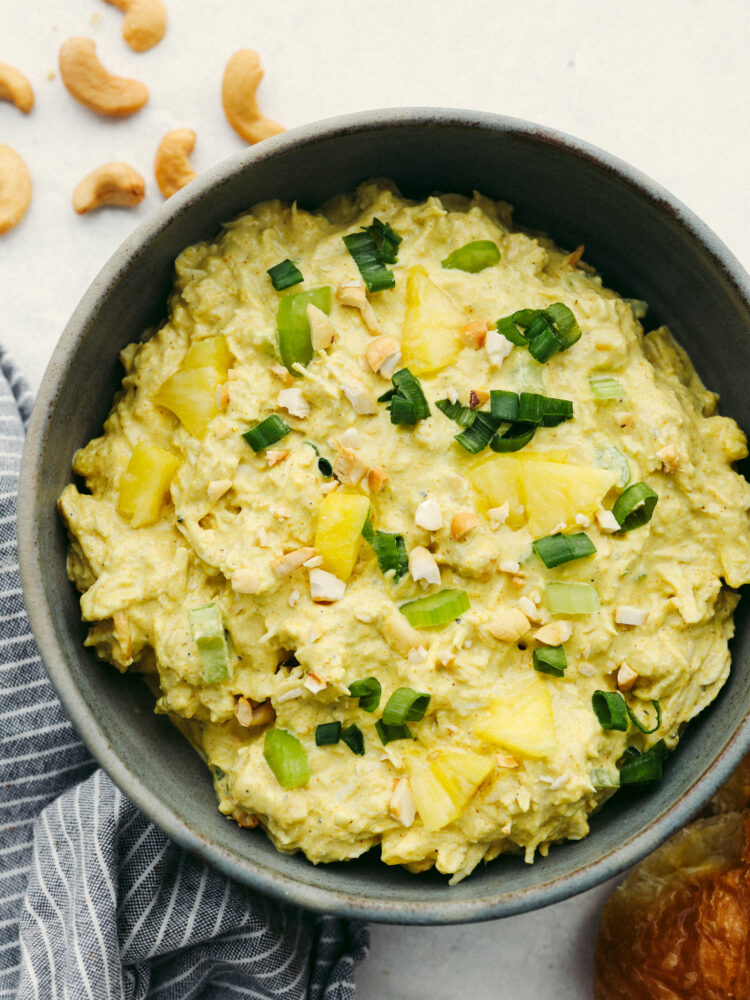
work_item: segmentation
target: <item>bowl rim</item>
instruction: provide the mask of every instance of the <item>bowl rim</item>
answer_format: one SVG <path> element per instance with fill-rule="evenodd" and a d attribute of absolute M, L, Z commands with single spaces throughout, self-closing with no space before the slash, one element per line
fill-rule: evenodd
<path fill-rule="evenodd" d="M 382 922 L 418 924 L 451 924 L 496 919 L 555 903 L 598 885 L 643 858 L 692 817 L 729 776 L 750 747 L 750 716 L 746 717 L 705 773 L 653 824 L 594 861 L 541 885 L 509 894 L 496 891 L 476 900 L 405 903 L 305 884 L 286 875 L 261 869 L 197 835 L 133 774 L 105 738 L 96 717 L 73 682 L 57 642 L 54 622 L 46 604 L 41 569 L 35 557 L 35 518 L 28 516 L 18 518 L 18 542 L 22 587 L 32 631 L 50 680 L 83 742 L 121 791 L 175 842 L 233 879 L 286 901 L 321 912 Z M 543 125 L 494 113 L 441 107 L 396 107 L 350 113 L 299 126 L 240 152 L 211 167 L 141 222 L 106 262 L 81 299 L 63 331 L 44 374 L 29 423 L 19 478 L 19 510 L 37 511 L 42 448 L 49 416 L 88 321 L 129 265 L 175 219 L 246 166 L 273 158 L 287 149 L 371 130 L 453 125 L 505 133 L 559 149 L 613 175 L 678 224 L 711 257 L 750 312 L 750 276 L 717 235 L 677 198 L 635 167 L 592 144 Z"/>

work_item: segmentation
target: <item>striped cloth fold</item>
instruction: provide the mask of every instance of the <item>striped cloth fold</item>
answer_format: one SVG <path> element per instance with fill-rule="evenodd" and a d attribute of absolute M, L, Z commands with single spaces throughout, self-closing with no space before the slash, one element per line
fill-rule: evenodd
<path fill-rule="evenodd" d="M 66 716 L 45 673 L 28 625 L 21 590 L 15 533 L 19 464 L 33 397 L 6 353 L 0 351 L 0 999 L 29 1000 L 170 1000 L 242 998 L 261 1000 L 354 1000 L 353 968 L 367 953 L 367 930 L 363 925 L 307 912 L 265 897 L 226 878 L 174 844 L 128 800 L 93 761 Z"/>

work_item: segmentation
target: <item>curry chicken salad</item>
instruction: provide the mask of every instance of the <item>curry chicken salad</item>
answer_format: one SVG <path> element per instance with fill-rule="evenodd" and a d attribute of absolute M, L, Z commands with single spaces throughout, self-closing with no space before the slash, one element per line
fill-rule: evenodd
<path fill-rule="evenodd" d="M 68 486 L 58 502 L 70 534 L 69 575 L 80 591 L 88 644 L 119 669 L 140 671 L 157 694 L 156 711 L 169 714 L 211 768 L 221 812 L 247 828 L 262 824 L 280 851 L 303 851 L 313 863 L 353 858 L 380 844 L 383 862 L 466 877 L 481 860 L 520 850 L 528 862 L 554 842 L 586 836 L 589 815 L 622 785 L 655 782 L 684 725 L 713 699 L 728 676 L 736 588 L 750 579 L 749 486 L 731 467 L 748 452 L 742 431 L 725 416 L 665 327 L 643 335 L 644 304 L 609 291 L 580 255 L 513 227 L 509 206 L 478 196 L 406 201 L 390 184 L 370 182 L 313 213 L 277 202 L 263 203 L 179 256 L 167 322 L 121 353 L 126 375 L 102 434 L 75 455 L 74 470 L 85 487 Z"/>

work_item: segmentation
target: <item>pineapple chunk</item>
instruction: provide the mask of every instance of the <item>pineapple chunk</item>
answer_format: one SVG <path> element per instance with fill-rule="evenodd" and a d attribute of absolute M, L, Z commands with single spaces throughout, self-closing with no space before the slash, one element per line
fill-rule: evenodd
<path fill-rule="evenodd" d="M 224 336 L 217 336 L 197 342 L 188 351 L 179 370 L 164 382 L 154 395 L 154 402 L 169 409 L 175 414 L 191 435 L 202 440 L 209 423 L 219 412 L 216 396 L 217 387 L 226 382 L 231 356 Z"/>
<path fill-rule="evenodd" d="M 533 537 L 539 537 L 553 532 L 559 525 L 574 526 L 576 514 L 581 513 L 591 516 L 597 510 L 602 499 L 615 484 L 617 476 L 613 471 L 555 461 L 546 461 L 538 457 L 506 456 L 493 454 L 483 459 L 467 471 L 467 478 L 491 507 L 509 501 L 510 513 L 508 524 L 515 529 L 526 523 Z"/>
<path fill-rule="evenodd" d="M 403 364 L 415 374 L 421 375 L 438 371 L 455 360 L 462 346 L 457 332 L 466 320 L 466 316 L 439 287 L 432 282 L 422 266 L 414 266 L 408 273 L 406 287 L 406 313 L 402 333 L 401 345 Z"/>
<path fill-rule="evenodd" d="M 557 741 L 550 696 L 545 684 L 539 677 L 533 676 L 522 682 L 515 691 L 506 696 L 493 700 L 490 706 L 488 716 L 475 725 L 475 735 L 480 739 L 500 746 L 517 754 L 534 758 L 541 758 L 553 755 L 557 749 Z"/>
<path fill-rule="evenodd" d="M 357 559 L 363 539 L 361 533 L 368 515 L 370 507 L 369 499 L 360 493 L 348 493 L 338 490 L 327 495 L 320 506 L 314 545 L 323 561 L 322 568 L 344 581 L 349 579 Z"/>
<path fill-rule="evenodd" d="M 174 475 L 179 465 L 178 457 L 156 445 L 140 442 L 134 447 L 126 471 L 120 476 L 118 506 L 118 512 L 124 517 L 130 519 L 132 526 L 136 528 L 155 523 L 159 518 L 164 500 Z"/>
<path fill-rule="evenodd" d="M 493 768 L 493 759 L 466 750 L 443 749 L 435 756 L 435 751 L 431 751 L 429 760 L 424 749 L 414 746 L 403 750 L 404 766 L 409 777 L 416 806 L 425 828 L 430 831 L 438 830 L 452 822 L 461 815 L 479 786 Z"/>

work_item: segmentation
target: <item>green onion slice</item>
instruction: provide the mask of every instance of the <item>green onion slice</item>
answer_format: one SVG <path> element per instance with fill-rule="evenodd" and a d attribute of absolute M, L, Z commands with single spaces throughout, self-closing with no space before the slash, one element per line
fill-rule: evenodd
<path fill-rule="evenodd" d="M 359 727 L 355 724 L 352 724 L 341 732 L 341 739 L 350 749 L 353 753 L 360 756 L 364 756 L 365 752 L 365 748 L 364 737 Z"/>
<path fill-rule="evenodd" d="M 553 614 L 570 615 L 578 615 L 591 614 L 600 610 L 600 602 L 598 593 L 592 585 L 583 583 L 572 583 L 552 581 L 545 585 L 545 602 L 549 611 Z"/>
<path fill-rule="evenodd" d="M 490 390 L 490 410 L 493 417 L 502 422 L 516 422 L 519 418 L 519 405 L 520 399 L 519 394 L 506 390 Z"/>
<path fill-rule="evenodd" d="M 597 400 L 623 399 L 626 394 L 624 388 L 620 382 L 612 376 L 601 375 L 603 376 L 590 376 L 588 380 L 592 397 Z"/>
<path fill-rule="evenodd" d="M 306 750 L 296 735 L 284 729 L 272 729 L 265 732 L 263 755 L 268 765 L 280 785 L 286 789 L 294 788 L 306 784 L 310 776 L 310 769 Z"/>
<path fill-rule="evenodd" d="M 397 583 L 408 571 L 408 556 L 403 536 L 399 534 L 373 530 L 369 513 L 361 532 L 365 539 L 372 547 L 377 559 L 380 570 L 384 575 L 392 569 L 394 572 L 394 579 Z"/>
<path fill-rule="evenodd" d="M 597 551 L 592 541 L 583 531 L 579 533 L 567 534 L 559 533 L 534 540 L 532 546 L 547 568 L 553 568 L 564 563 L 589 556 Z"/>
<path fill-rule="evenodd" d="M 462 427 L 470 427 L 474 422 L 478 411 L 472 409 L 457 402 L 452 404 L 448 399 L 442 399 L 436 401 L 435 405 L 444 415 Z"/>
<path fill-rule="evenodd" d="M 413 627 L 420 628 L 437 627 L 454 620 L 470 609 L 469 595 L 463 589 L 446 589 L 408 602 L 399 608 Z"/>
<path fill-rule="evenodd" d="M 273 414 L 241 435 L 256 453 L 275 443 L 291 432 L 291 429 L 279 415 Z"/>
<path fill-rule="evenodd" d="M 351 696 L 359 699 L 359 707 L 365 711 L 372 712 L 376 710 L 380 704 L 381 694 L 381 685 L 377 678 L 373 677 L 369 677 L 356 681 L 349 685 L 349 691 Z"/>
<path fill-rule="evenodd" d="M 392 264 L 397 262 L 398 248 L 403 238 L 393 230 L 389 223 L 384 223 L 375 216 L 371 225 L 362 229 L 372 237 L 376 244 L 380 260 L 385 264 Z"/>
<path fill-rule="evenodd" d="M 342 238 L 344 242 L 370 292 L 375 292 L 393 287 L 395 283 L 395 278 L 392 272 L 385 267 L 375 240 L 369 231 L 363 231 L 350 234 Z"/>
<path fill-rule="evenodd" d="M 496 329 L 518 346 L 527 346 L 532 357 L 544 364 L 555 352 L 566 350 L 581 338 L 581 330 L 572 312 L 565 304 L 557 302 L 541 310 L 520 310 L 497 321 Z"/>
<path fill-rule="evenodd" d="M 381 719 L 376 721 L 375 727 L 383 745 L 387 745 L 390 742 L 405 739 L 414 739 L 413 735 L 410 730 L 405 724 L 395 725 L 387 725 Z"/>
<path fill-rule="evenodd" d="M 532 657 L 534 670 L 560 677 L 563 676 L 567 666 L 567 660 L 563 645 L 548 647 L 539 647 L 534 650 Z"/>
<path fill-rule="evenodd" d="M 382 720 L 386 726 L 398 726 L 410 721 L 420 721 L 424 716 L 432 696 L 425 693 L 417 692 L 408 687 L 402 687 L 395 690 L 388 699 L 382 714 Z"/>
<path fill-rule="evenodd" d="M 628 706 L 627 708 L 628 716 L 633 724 L 643 733 L 647 735 L 655 733 L 661 726 L 662 716 L 659 702 L 655 698 L 651 702 L 656 714 L 656 724 L 650 729 L 645 727 L 634 714 Z"/>
<path fill-rule="evenodd" d="M 492 414 L 485 411 L 475 410 L 475 418 L 471 425 L 455 436 L 455 440 L 466 450 L 472 454 L 476 454 L 484 449 L 494 437 L 501 421 L 492 416 Z"/>
<path fill-rule="evenodd" d="M 582 333 L 573 313 L 565 304 L 558 302 L 547 307 L 544 311 L 547 318 L 552 320 L 558 338 L 562 343 L 562 350 L 566 350 L 579 340 Z"/>
<path fill-rule="evenodd" d="M 590 774 L 592 784 L 596 790 L 612 788 L 618 788 L 620 784 L 619 772 L 610 770 L 606 768 L 593 768 Z"/>
<path fill-rule="evenodd" d="M 411 373 L 407 367 L 393 373 L 391 380 L 396 391 L 394 396 L 391 400 L 391 405 L 396 397 L 403 397 L 413 407 L 415 418 L 413 422 L 430 417 L 430 409 L 418 378 Z"/>
<path fill-rule="evenodd" d="M 315 736 L 316 745 L 320 746 L 335 745 L 339 741 L 342 731 L 342 724 L 339 720 L 332 722 L 318 725 L 316 729 Z"/>
<path fill-rule="evenodd" d="M 229 670 L 228 653 L 221 611 L 215 602 L 187 611 L 188 621 L 192 637 L 198 648 L 205 683 L 210 684 L 218 683 L 229 678 Z"/>
<path fill-rule="evenodd" d="M 297 375 L 292 366 L 296 363 L 306 366 L 311 360 L 313 356 L 310 328 L 306 313 L 307 305 L 312 304 L 328 315 L 330 311 L 332 294 L 330 286 L 321 286 L 310 290 L 291 294 L 280 299 L 277 311 L 277 329 L 280 355 L 283 363 L 292 374 Z"/>
<path fill-rule="evenodd" d="M 620 692 L 597 690 L 592 694 L 592 707 L 603 730 L 627 731 L 629 722 L 629 715 L 625 701 Z"/>
<path fill-rule="evenodd" d="M 648 750 L 642 753 L 638 752 L 635 747 L 628 747 L 625 754 L 625 761 L 620 768 L 620 786 L 635 784 L 640 784 L 660 779 L 662 775 L 663 764 L 668 754 L 664 740 L 659 740 Z M 630 754 L 627 751 L 635 751 Z"/>
<path fill-rule="evenodd" d="M 528 341 L 523 331 L 529 324 L 533 315 L 534 310 L 519 310 L 511 315 L 500 319 L 496 321 L 496 330 L 517 346 L 528 347 Z"/>
<path fill-rule="evenodd" d="M 613 505 L 612 511 L 619 524 L 621 532 L 626 532 L 642 526 L 649 522 L 651 518 L 658 499 L 658 494 L 643 482 L 639 482 L 632 485 L 623 492 Z"/>
<path fill-rule="evenodd" d="M 299 283 L 304 280 L 303 274 L 294 264 L 291 260 L 287 258 L 266 271 L 271 279 L 274 289 L 280 291 Z"/>
<path fill-rule="evenodd" d="M 512 425 L 502 434 L 497 434 L 490 440 L 490 449 L 499 453 L 516 452 L 530 442 L 536 430 L 536 425 L 521 422 Z"/>
<path fill-rule="evenodd" d="M 458 269 L 471 273 L 477 273 L 499 262 L 501 257 L 500 251 L 495 243 L 489 240 L 476 240 L 468 243 L 450 253 L 441 263 L 443 268 Z"/>

